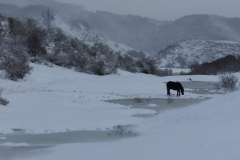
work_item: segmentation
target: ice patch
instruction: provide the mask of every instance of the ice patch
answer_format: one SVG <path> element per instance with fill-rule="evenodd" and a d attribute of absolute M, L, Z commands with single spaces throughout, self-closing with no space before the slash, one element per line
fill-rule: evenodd
<path fill-rule="evenodd" d="M 152 104 L 152 103 L 147 106 L 152 107 L 156 107 L 157 105 L 156 104 Z"/>
<path fill-rule="evenodd" d="M 25 143 L 17 143 L 15 144 L 10 142 L 6 142 L 2 144 L 0 144 L 0 147 L 26 147 L 31 146 L 29 144 Z"/>

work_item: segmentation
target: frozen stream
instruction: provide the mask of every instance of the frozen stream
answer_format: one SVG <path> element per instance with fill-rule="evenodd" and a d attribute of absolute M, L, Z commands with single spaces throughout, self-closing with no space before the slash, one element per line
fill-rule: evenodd
<path fill-rule="evenodd" d="M 149 103 L 148 99 L 143 99 L 144 103 L 137 103 L 132 99 L 128 99 L 110 100 L 106 102 L 124 105 L 128 106 L 132 106 L 132 108 L 137 108 L 148 109 L 156 111 L 158 113 L 168 110 L 182 108 L 180 107 L 185 107 L 198 103 L 202 102 L 210 98 L 198 99 L 184 99 L 184 96 L 176 97 L 176 91 L 172 90 L 170 90 L 171 94 L 174 94 L 172 95 L 170 100 L 166 98 L 155 98 L 150 100 L 150 102 Z M 192 82 L 181 82 L 181 83 L 185 89 L 185 93 L 187 92 L 201 95 L 202 94 L 217 94 L 215 91 L 214 87 L 216 83 L 214 82 L 190 81 Z M 133 115 L 136 117 L 141 117 L 145 118 L 155 116 L 151 114 L 150 115 L 142 114 L 143 115 L 138 114 L 140 115 Z"/>
<path fill-rule="evenodd" d="M 73 131 L 58 133 L 35 134 L 30 134 L 18 133 L 3 135 L 0 136 L 0 160 L 10 160 L 20 156 L 22 157 L 35 156 L 42 153 L 47 153 L 48 151 L 47 149 L 56 145 L 62 144 L 75 143 L 105 142 L 119 139 L 119 137 L 116 137 L 108 136 L 109 130 L 107 131 Z"/>
<path fill-rule="evenodd" d="M 116 100 L 112 100 L 108 101 L 107 102 L 124 105 L 128 105 L 132 106 L 133 110 L 135 108 L 148 109 L 156 111 L 158 113 L 168 110 L 181 108 L 182 107 L 190 106 L 191 105 L 205 101 L 206 99 L 174 99 L 173 97 L 173 100 L 170 104 L 169 101 L 167 99 L 159 98 L 154 98 L 156 99 L 151 99 L 151 102 L 147 102 L 139 103 L 134 102 L 133 99 Z M 145 118 L 154 116 L 156 115 L 148 114 L 150 115 L 144 114 L 140 114 L 136 115 L 132 115 L 136 117 L 141 117 Z"/>
<path fill-rule="evenodd" d="M 49 148 L 60 144 L 79 143 L 102 142 L 106 142 L 116 140 L 120 137 L 115 137 L 107 136 L 110 130 L 104 131 L 72 131 L 60 133 L 36 134 L 29 134 L 21 133 L 21 130 L 16 130 L 16 133 L 12 134 L 0 135 L 0 160 L 11 160 L 18 157 L 23 157 L 36 156 L 40 154 L 45 154 L 49 152 Z M 176 96 L 174 94 L 172 104 L 167 99 L 161 98 L 151 99 L 151 102 L 137 103 L 132 100 L 134 99 L 114 100 L 105 101 L 111 103 L 116 103 L 129 106 L 130 104 L 133 109 L 136 108 L 150 109 L 156 111 L 157 113 L 162 112 L 166 110 L 175 109 L 192 105 L 192 104 L 199 103 L 207 99 L 189 99 L 175 98 Z M 211 82 L 181 82 L 185 89 L 190 89 L 185 92 L 190 92 L 196 94 L 216 94 L 213 89 L 215 83 Z M 141 117 L 145 118 L 155 116 L 153 115 L 133 115 L 137 117 Z M 172 91 L 170 92 L 176 94 L 175 91 L 170 90 Z"/>

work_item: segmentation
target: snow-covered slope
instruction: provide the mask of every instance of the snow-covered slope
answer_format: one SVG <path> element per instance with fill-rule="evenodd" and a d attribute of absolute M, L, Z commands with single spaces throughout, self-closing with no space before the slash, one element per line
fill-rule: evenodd
<path fill-rule="evenodd" d="M 54 159 L 63 160 L 67 159 L 72 160 L 77 159 L 81 156 L 81 159 L 92 160 L 98 159 L 103 160 L 144 160 L 148 159 L 155 160 L 207 160 L 224 160 L 228 159 L 233 160 L 239 160 L 240 156 L 239 152 L 240 148 L 240 140 L 239 136 L 240 132 L 240 120 L 239 116 L 240 108 L 239 106 L 240 100 L 238 96 L 240 92 L 222 96 L 204 103 L 179 110 L 175 110 L 163 113 L 156 117 L 146 120 L 139 129 L 141 134 L 139 137 L 133 138 L 128 138 L 120 141 L 104 143 L 86 143 L 78 144 L 62 145 L 52 148 L 50 153 L 37 157 L 30 158 L 31 160 Z"/>
<path fill-rule="evenodd" d="M 2 96 L 11 102 L 6 106 L 0 106 L 0 118 L 1 124 L 0 133 L 11 133 L 15 130 L 20 130 L 26 133 L 48 133 L 73 130 L 105 130 L 116 125 L 136 125 L 135 131 L 139 136 L 111 142 L 93 143 L 82 143 L 66 144 L 44 149 L 37 153 L 31 150 L 34 156 L 28 156 L 27 154 L 23 156 L 16 155 L 15 159 L 25 159 L 40 160 L 44 159 L 71 160 L 80 159 L 93 160 L 98 159 L 113 160 L 121 160 L 125 159 L 132 160 L 144 160 L 148 159 L 157 160 L 161 159 L 172 160 L 211 160 L 215 159 L 222 160 L 228 159 L 235 160 L 239 159 L 240 140 L 239 136 L 240 132 L 240 106 L 239 91 L 224 95 L 199 95 L 187 93 L 179 98 L 198 98 L 210 96 L 216 98 L 191 106 L 163 112 L 151 118 L 134 117 L 131 115 L 140 114 L 155 114 L 155 111 L 144 109 L 131 109 L 131 106 L 126 106 L 104 102 L 103 100 L 132 98 L 137 95 L 143 97 L 162 98 L 166 98 L 166 86 L 164 82 L 169 81 L 184 81 L 188 78 L 199 81 L 218 81 L 218 76 L 197 75 L 181 76 L 159 77 L 143 74 L 136 74 L 120 71 L 118 75 L 98 76 L 84 74 L 56 66 L 52 68 L 42 65 L 31 64 L 34 68 L 33 73 L 23 81 L 16 82 L 2 79 L 0 79 L 1 87 L 5 88 Z M 1 134 L 0 137 L 0 150 L 5 151 L 20 149 L 20 151 L 25 151 L 25 147 L 35 147 L 28 144 L 23 141 L 19 144 L 12 144 L 11 139 L 7 139 Z M 2 145 L 1 140 L 8 141 Z M 235 75 L 240 78 L 239 72 Z"/>
<path fill-rule="evenodd" d="M 144 120 L 130 116 L 134 114 L 152 113 L 156 113 L 150 110 L 132 110 L 128 107 L 125 106 L 109 104 L 100 100 L 103 100 L 129 98 L 133 98 L 137 95 L 147 98 L 150 96 L 153 98 L 166 97 L 166 86 L 164 82 L 171 80 L 175 81 L 176 77 L 160 77 L 144 74 L 136 74 L 120 71 L 118 75 L 100 76 L 90 75 L 73 71 L 68 69 L 56 66 L 52 68 L 42 65 L 31 64 L 34 68 L 32 74 L 23 81 L 17 82 L 1 79 L 0 78 L 1 87 L 5 88 L 2 96 L 7 98 L 11 102 L 7 107 L 1 106 L 0 109 L 0 116 L 2 124 L 0 129 L 0 133 L 13 132 L 13 128 L 20 128 L 25 129 L 25 132 L 32 133 L 50 131 L 56 132 L 61 131 L 65 131 L 68 129 L 76 130 L 101 128 L 102 129 L 120 124 L 124 125 L 129 124 L 138 124 Z M 201 79 L 207 81 L 216 81 L 218 77 L 212 76 L 193 76 L 192 79 Z M 186 93 L 184 98 L 197 98 L 197 95 Z M 177 76 L 179 81 L 187 79 L 185 76 Z"/>
<path fill-rule="evenodd" d="M 189 66 L 189 65 L 197 62 L 198 63 L 210 62 L 228 55 L 240 56 L 240 43 L 231 41 L 225 41 L 195 40 L 186 40 L 180 43 L 168 46 L 166 49 L 160 51 L 155 57 L 161 67 L 185 67 Z"/>
<path fill-rule="evenodd" d="M 70 24 L 57 17 L 55 21 L 54 22 L 54 26 L 59 28 L 62 29 L 65 34 L 70 36 L 72 37 L 76 37 L 80 40 L 81 40 L 90 45 L 91 45 L 96 42 L 100 42 L 106 44 L 115 51 L 117 52 L 121 51 L 120 52 L 124 54 L 128 51 L 130 50 L 134 50 L 133 48 L 126 45 L 122 43 L 117 43 L 102 37 L 103 36 L 98 35 L 95 31 L 91 29 L 86 25 L 83 24 L 85 24 L 84 21 L 74 21 L 74 23 Z"/>

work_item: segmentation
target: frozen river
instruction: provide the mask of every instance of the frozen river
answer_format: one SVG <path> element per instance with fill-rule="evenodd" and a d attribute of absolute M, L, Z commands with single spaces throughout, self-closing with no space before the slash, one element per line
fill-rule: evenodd
<path fill-rule="evenodd" d="M 111 141 L 120 139 L 118 138 L 120 137 L 108 136 L 110 130 L 102 131 L 72 131 L 60 133 L 34 134 L 28 134 L 21 132 L 21 128 L 13 134 L 6 134 L 0 135 L 0 159 L 6 160 L 10 160 L 18 157 L 22 157 L 35 156 L 39 154 L 46 154 L 51 147 L 62 144 L 77 143 L 105 142 Z M 141 103 L 137 103 L 132 100 L 134 99 L 112 100 L 106 101 L 106 102 L 125 105 L 129 106 L 130 105 L 132 109 L 138 108 L 155 110 L 158 113 L 163 112 L 167 110 L 173 109 L 177 109 L 195 104 L 206 100 L 208 99 L 186 99 L 176 98 L 175 99 L 176 95 L 172 96 L 172 101 L 169 101 L 169 99 L 159 98 L 155 98 L 150 101 Z M 185 91 L 197 94 L 216 94 L 214 91 L 214 87 L 215 83 L 211 82 L 181 82 L 185 89 L 191 89 Z M 146 118 L 156 116 L 154 115 L 148 115 L 144 114 L 142 115 L 134 115 L 132 116 Z M 175 91 L 170 90 L 172 91 L 170 92 L 176 94 Z"/>

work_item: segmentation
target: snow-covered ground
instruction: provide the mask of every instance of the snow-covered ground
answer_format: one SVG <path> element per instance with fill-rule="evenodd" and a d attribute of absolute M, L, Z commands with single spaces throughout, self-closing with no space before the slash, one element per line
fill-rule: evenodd
<path fill-rule="evenodd" d="M 1 122 L 0 133 L 4 134 L 9 133 L 13 133 L 15 129 L 20 129 L 26 133 L 46 133 L 59 132 L 71 130 L 105 130 L 117 125 L 136 125 L 133 131 L 138 133 L 137 137 L 108 142 L 69 144 L 55 146 L 42 154 L 27 158 L 35 160 L 49 159 L 58 160 L 73 160 L 77 159 L 92 160 L 100 159 L 103 160 L 144 160 L 148 159 L 157 160 L 161 159 L 168 160 L 211 160 L 215 159 L 219 160 L 223 160 L 227 159 L 236 160 L 240 159 L 240 95 L 240 91 L 223 95 L 213 95 L 214 98 L 192 106 L 163 112 L 153 117 L 149 118 L 134 117 L 131 115 L 142 114 L 155 114 L 156 112 L 152 110 L 140 109 L 131 109 L 130 106 L 126 106 L 104 102 L 104 100 L 133 98 L 137 96 L 157 98 L 166 98 L 166 86 L 164 82 L 170 81 L 185 81 L 189 78 L 196 81 L 218 81 L 218 76 L 179 76 L 159 77 L 151 75 L 141 74 L 135 74 L 123 71 L 119 71 L 118 75 L 101 76 L 89 75 L 56 66 L 52 68 L 42 65 L 31 64 L 34 68 L 31 75 L 24 80 L 16 82 L 0 79 L 1 87 L 5 88 L 2 96 L 11 102 L 6 106 L 0 106 L 0 120 Z M 202 98 L 198 95 L 186 92 L 187 93 L 179 98 Z M 0 137 L 0 145 L 14 146 L 11 142 L 2 144 L 1 139 L 5 140 L 4 135 Z M 15 145 L 18 146 L 30 146 L 24 142 Z M 15 159 L 26 159 L 26 157 L 19 157 Z M 240 78 L 240 74 L 236 75 Z"/>

